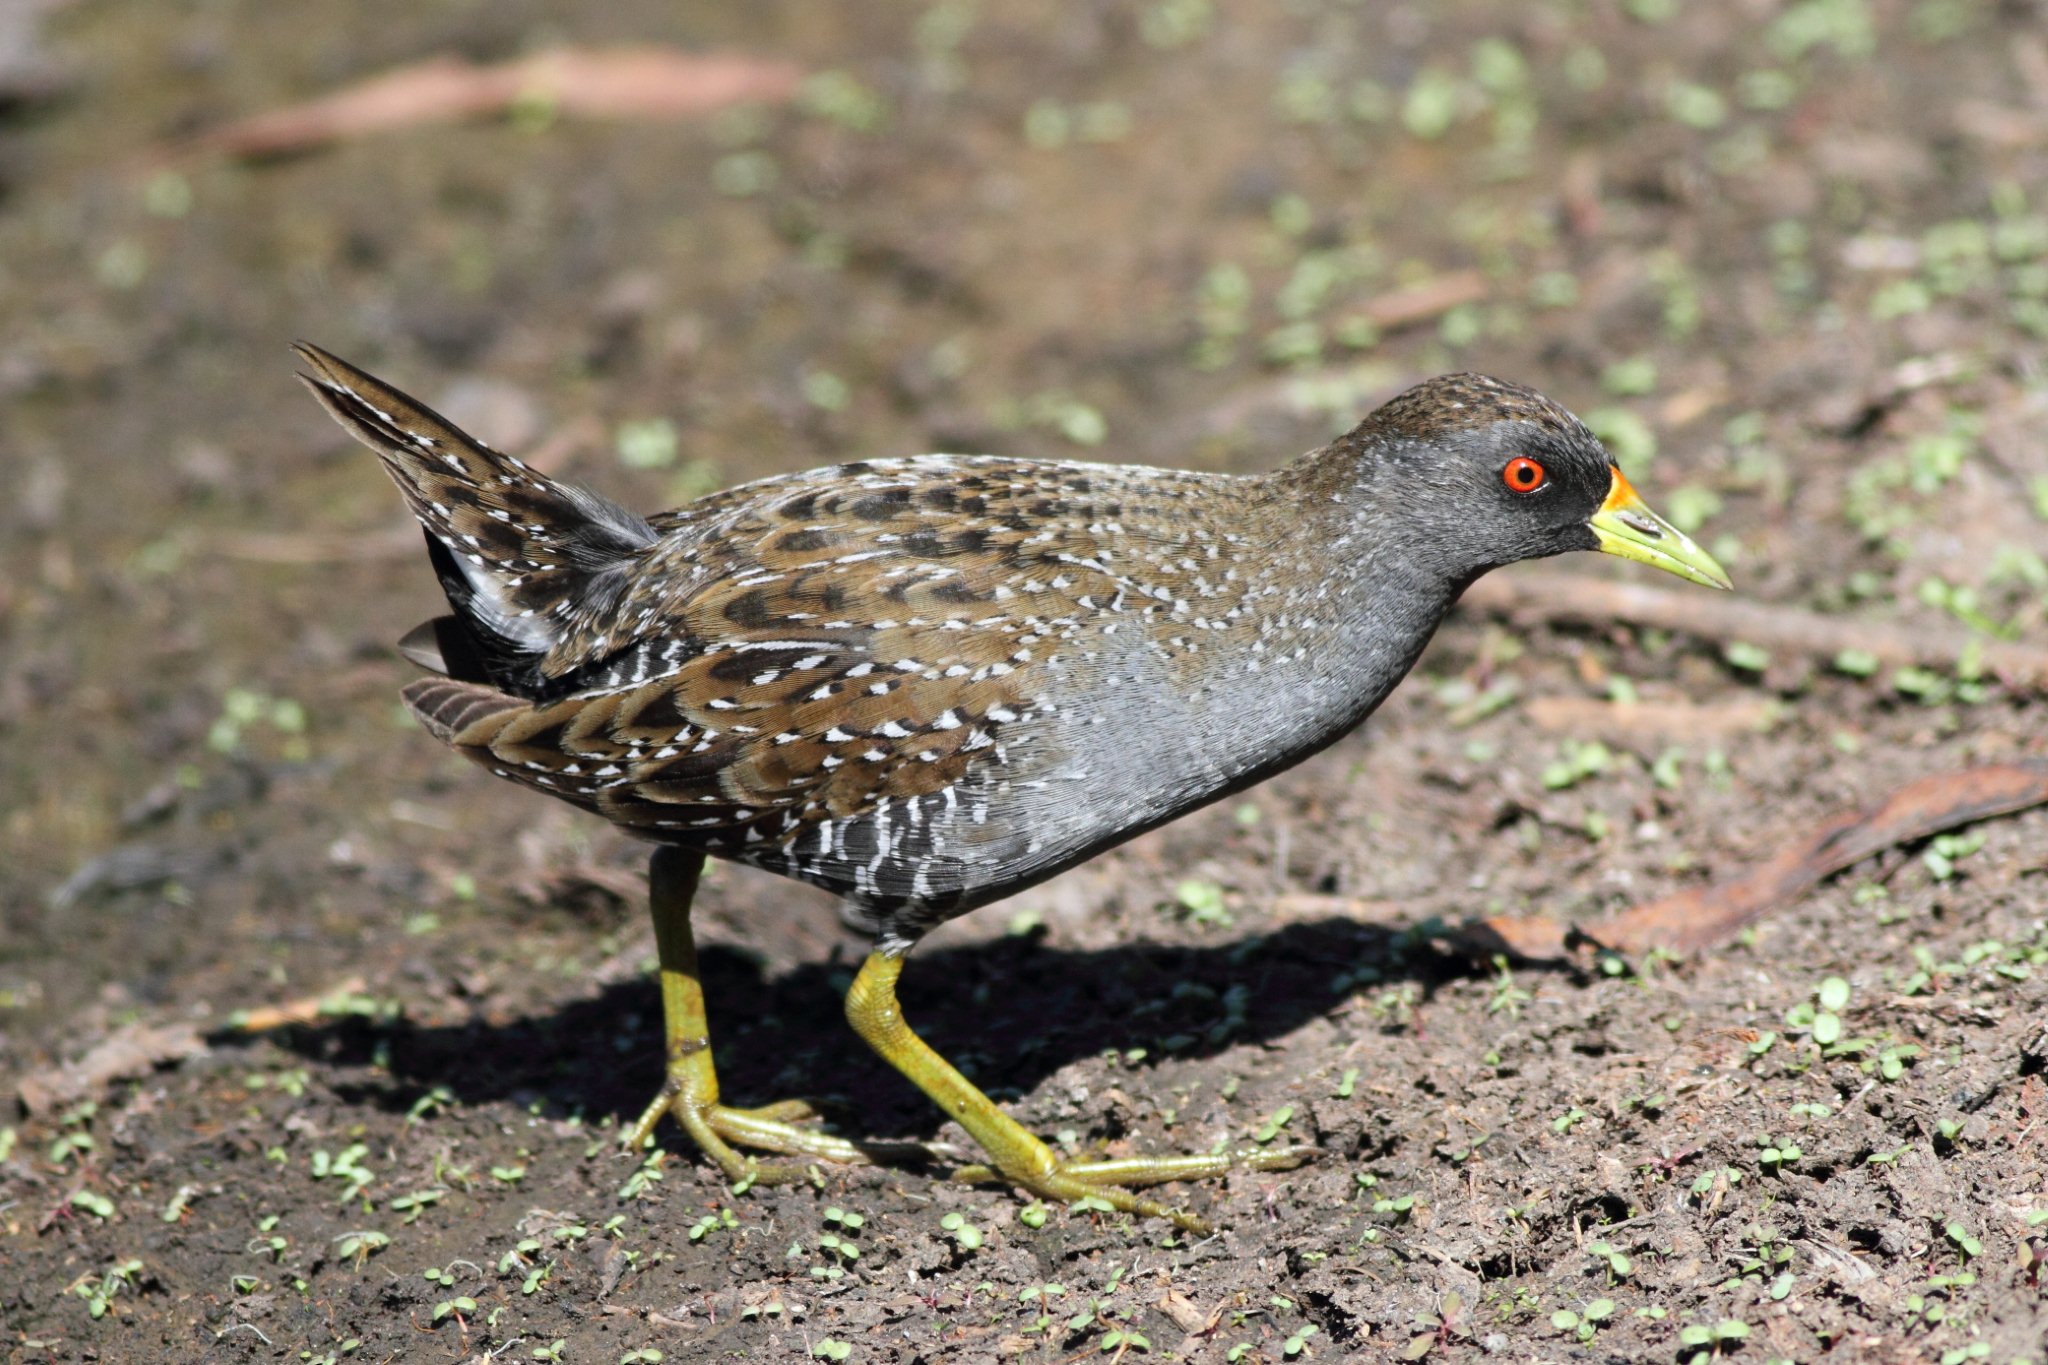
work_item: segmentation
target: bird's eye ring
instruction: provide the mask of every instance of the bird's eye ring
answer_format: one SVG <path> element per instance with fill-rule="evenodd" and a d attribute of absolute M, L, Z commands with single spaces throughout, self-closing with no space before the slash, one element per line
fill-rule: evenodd
<path fill-rule="evenodd" d="M 1503 481 L 1510 490 L 1519 494 L 1533 493 L 1545 485 L 1548 475 L 1542 464 L 1526 456 L 1513 458 L 1504 468 L 1502 474 Z"/>

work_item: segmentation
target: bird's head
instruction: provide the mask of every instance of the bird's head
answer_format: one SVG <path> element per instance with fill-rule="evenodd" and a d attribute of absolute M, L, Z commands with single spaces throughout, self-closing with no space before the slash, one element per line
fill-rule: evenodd
<path fill-rule="evenodd" d="M 1705 550 L 1646 506 L 1596 437 L 1565 408 L 1527 388 L 1476 374 L 1453 374 L 1426 381 L 1382 405 L 1341 442 L 1357 452 L 1351 464 L 1370 503 L 1405 524 L 1402 539 L 1460 580 L 1505 564 L 1577 550 L 1595 550 L 1645 563 L 1705 586 L 1729 589 L 1728 575 Z"/>

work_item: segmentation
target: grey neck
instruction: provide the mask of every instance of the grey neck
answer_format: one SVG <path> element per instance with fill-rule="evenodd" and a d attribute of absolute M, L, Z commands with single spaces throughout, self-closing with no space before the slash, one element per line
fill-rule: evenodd
<path fill-rule="evenodd" d="M 1212 673 L 1191 720 L 1207 739 L 1205 759 L 1236 788 L 1291 764 L 1333 742 L 1365 720 L 1409 671 L 1464 583 L 1449 579 L 1400 534 L 1401 522 L 1335 501 L 1275 533 L 1264 547 L 1266 583 L 1249 639 L 1236 641 L 1219 673 Z"/>

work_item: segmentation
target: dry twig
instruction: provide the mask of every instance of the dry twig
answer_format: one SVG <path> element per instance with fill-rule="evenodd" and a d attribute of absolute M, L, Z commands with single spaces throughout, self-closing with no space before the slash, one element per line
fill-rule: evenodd
<path fill-rule="evenodd" d="M 1713 946 L 1766 913 L 1790 903 L 1825 878 L 1885 849 L 1920 840 L 1954 827 L 2048 803 L 2048 765 L 2003 763 L 1921 778 L 1900 787 L 1872 808 L 1840 815 L 1793 841 L 1749 872 L 1729 880 L 1640 904 L 1609 918 L 1573 928 L 1542 917 L 1500 917 L 1475 923 L 1463 932 L 1467 945 L 1483 953 L 1507 952 L 1530 960 L 1564 957 L 1576 938 L 1631 955 L 1657 948 L 1686 953 Z"/>
<path fill-rule="evenodd" d="M 303 997 L 277 1005 L 253 1008 L 238 1015 L 233 1026 L 239 1031 L 249 1033 L 264 1032 L 296 1024 L 316 1023 L 323 1015 L 331 1001 L 361 994 L 366 988 L 365 978 L 353 976 L 321 995 Z"/>
<path fill-rule="evenodd" d="M 318 98 L 243 119 L 200 135 L 182 150 L 216 151 L 239 157 L 277 156 L 378 132 L 498 114 L 523 101 L 535 101 L 561 113 L 615 119 L 670 120 L 702 115 L 744 102 L 782 102 L 794 96 L 804 73 L 791 63 L 732 54 L 690 54 L 661 46 L 596 49 L 555 48 L 509 62 L 481 66 L 453 57 L 436 58 L 383 73 Z"/>
<path fill-rule="evenodd" d="M 1774 652 L 1831 660 L 1850 651 L 1866 654 L 1884 667 L 1917 666 L 1948 670 L 1974 646 L 1985 670 L 2010 687 L 2048 691 L 2048 651 L 1986 638 L 1963 630 L 1861 620 L 1692 590 L 1674 591 L 1556 571 L 1491 574 L 1469 587 L 1460 603 L 1465 609 L 1543 622 L 1603 626 L 1618 622 L 1681 632 L 1716 641 L 1741 641 Z"/>

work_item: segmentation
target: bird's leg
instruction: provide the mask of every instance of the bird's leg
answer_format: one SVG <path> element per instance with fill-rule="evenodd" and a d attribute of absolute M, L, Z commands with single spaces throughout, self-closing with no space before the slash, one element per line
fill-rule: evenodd
<path fill-rule="evenodd" d="M 650 902 L 655 925 L 665 1026 L 667 1063 L 665 1085 L 624 1137 L 627 1150 L 639 1150 L 664 1112 L 673 1114 L 699 1148 L 733 1181 L 772 1183 L 803 1177 L 800 1167 L 764 1166 L 734 1150 L 733 1144 L 815 1160 L 846 1163 L 867 1161 L 865 1153 L 849 1141 L 793 1126 L 792 1122 L 813 1116 L 810 1107 L 801 1101 L 787 1101 L 749 1110 L 721 1106 L 690 919 L 691 904 L 701 875 L 702 854 L 665 845 L 654 852 L 650 870 Z"/>
<path fill-rule="evenodd" d="M 878 951 L 869 956 L 849 991 L 845 1007 L 850 1023 L 870 1046 L 968 1131 L 990 1156 L 990 1165 L 967 1167 L 957 1174 L 967 1180 L 1005 1179 L 1039 1196 L 1068 1202 L 1092 1196 L 1126 1212 L 1166 1218 L 1189 1231 L 1207 1231 L 1193 1215 L 1130 1192 L 1130 1187 L 1221 1175 L 1234 1167 L 1264 1170 L 1289 1169 L 1313 1155 L 1313 1149 L 1253 1150 L 1233 1154 L 1189 1155 L 1088 1162 L 1063 1162 L 1046 1145 L 1009 1116 L 912 1031 L 902 1016 L 895 989 L 904 959 Z"/>

